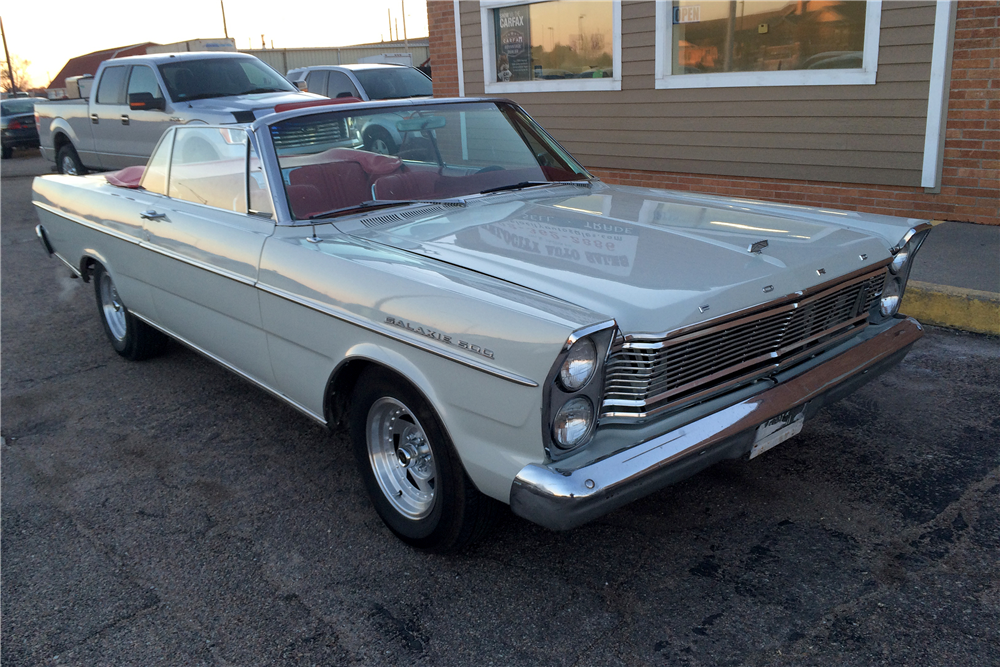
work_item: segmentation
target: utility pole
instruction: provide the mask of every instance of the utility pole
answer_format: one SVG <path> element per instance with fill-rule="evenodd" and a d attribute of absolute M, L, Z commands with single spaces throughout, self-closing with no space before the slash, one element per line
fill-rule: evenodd
<path fill-rule="evenodd" d="M 222 17 L 225 37 L 228 39 L 228 33 L 224 5 L 224 0 L 220 0 L 220 4 L 222 12 Z"/>
<path fill-rule="evenodd" d="M 11 61 L 7 45 L 5 32 L 3 28 L 2 19 L 0 17 L 0 36 L 2 36 L 9 77 L 10 92 L 18 92 L 19 88 L 15 83 L 13 74 Z"/>
<path fill-rule="evenodd" d="M 387 15 L 389 23 L 389 32 L 390 40 L 388 41 L 392 41 L 393 33 L 391 13 L 391 9 L 387 8 Z"/>
<path fill-rule="evenodd" d="M 404 40 L 404 44 L 407 51 L 409 54 L 408 36 L 407 38 L 406 23 L 405 0 L 401 0 L 402 12 L 403 20 Z"/>

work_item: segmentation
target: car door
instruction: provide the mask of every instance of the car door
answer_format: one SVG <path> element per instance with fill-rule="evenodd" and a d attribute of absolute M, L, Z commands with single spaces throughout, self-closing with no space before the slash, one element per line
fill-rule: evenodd
<path fill-rule="evenodd" d="M 123 118 L 128 111 L 125 94 L 125 85 L 129 69 L 126 65 L 104 67 L 90 108 L 91 128 L 94 140 L 94 149 L 102 168 L 107 170 L 121 168 L 133 164 L 122 154 L 124 139 L 122 134 Z"/>
<path fill-rule="evenodd" d="M 273 214 L 256 156 L 244 129 L 196 126 L 177 128 L 170 134 L 170 167 L 161 185 L 150 184 L 147 190 L 161 190 L 161 194 L 148 194 L 150 206 L 143 214 L 148 262 L 145 270 L 159 324 L 171 334 L 256 382 L 270 387 L 273 381 L 255 284 L 261 251 L 265 239 L 274 232 Z"/>
<path fill-rule="evenodd" d="M 173 124 L 170 120 L 172 109 L 165 97 L 152 67 L 145 65 L 133 65 L 129 74 L 126 95 L 126 108 L 122 115 L 120 152 L 130 160 L 132 164 L 144 164 L 163 132 Z M 131 102 L 134 96 L 147 93 L 154 107 L 162 105 L 163 109 L 134 108 Z"/>

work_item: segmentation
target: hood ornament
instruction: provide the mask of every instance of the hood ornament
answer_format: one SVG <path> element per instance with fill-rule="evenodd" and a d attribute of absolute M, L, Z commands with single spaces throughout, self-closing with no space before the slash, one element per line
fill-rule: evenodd
<path fill-rule="evenodd" d="M 754 243 L 750 245 L 747 249 L 749 253 L 756 254 L 760 254 L 764 248 L 768 247 L 768 240 L 762 240 Z"/>

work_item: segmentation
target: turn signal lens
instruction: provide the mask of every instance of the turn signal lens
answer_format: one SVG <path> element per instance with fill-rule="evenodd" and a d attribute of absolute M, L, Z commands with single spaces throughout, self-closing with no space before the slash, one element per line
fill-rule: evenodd
<path fill-rule="evenodd" d="M 589 438 L 593 428 L 594 416 L 593 406 L 587 397 L 578 397 L 572 399 L 562 406 L 555 416 L 553 423 L 553 439 L 558 446 L 563 449 L 570 449 L 585 443 Z"/>
<path fill-rule="evenodd" d="M 583 338 L 574 343 L 560 369 L 559 380 L 562 387 L 568 391 L 577 391 L 588 383 L 593 376 L 597 365 L 597 357 L 595 345 L 589 338 Z"/>

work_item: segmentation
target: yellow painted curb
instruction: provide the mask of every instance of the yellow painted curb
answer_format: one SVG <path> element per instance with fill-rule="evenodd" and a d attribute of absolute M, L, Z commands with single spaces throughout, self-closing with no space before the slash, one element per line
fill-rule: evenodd
<path fill-rule="evenodd" d="M 941 326 L 986 334 L 1000 335 L 1000 293 L 958 288 L 910 280 L 907 285 L 900 312 L 913 317 L 924 324 Z"/>

